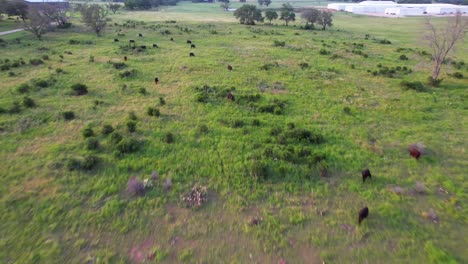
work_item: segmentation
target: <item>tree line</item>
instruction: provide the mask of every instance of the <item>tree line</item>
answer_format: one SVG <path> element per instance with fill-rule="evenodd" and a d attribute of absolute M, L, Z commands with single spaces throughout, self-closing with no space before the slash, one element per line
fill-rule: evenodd
<path fill-rule="evenodd" d="M 262 16 L 262 12 L 254 5 L 250 5 L 246 4 L 241 7 L 234 12 L 234 16 L 239 20 L 241 24 L 250 25 L 255 25 L 256 22 L 264 22 L 265 19 L 271 24 L 273 20 L 278 19 L 283 20 L 287 27 L 291 21 L 296 21 L 296 15 L 293 7 L 288 3 L 283 4 L 279 14 L 273 10 L 266 10 L 264 16 Z M 323 11 L 315 8 L 306 9 L 301 12 L 301 17 L 306 21 L 306 25 L 303 29 L 315 29 L 315 25 L 319 25 L 322 30 L 324 30 L 328 27 L 331 27 L 333 23 L 332 14 L 331 12 Z"/>

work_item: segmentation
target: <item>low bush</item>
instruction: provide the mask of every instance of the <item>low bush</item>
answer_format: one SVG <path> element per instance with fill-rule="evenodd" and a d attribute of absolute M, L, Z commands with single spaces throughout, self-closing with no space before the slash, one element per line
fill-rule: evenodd
<path fill-rule="evenodd" d="M 403 87 L 404 90 L 414 90 L 420 92 L 422 92 L 426 90 L 426 89 L 423 83 L 418 81 L 413 82 L 407 81 L 403 81 L 399 84 Z"/>
<path fill-rule="evenodd" d="M 75 118 L 75 115 L 73 111 L 64 111 L 63 113 L 62 111 L 62 116 L 64 119 L 65 120 L 71 120 Z"/>
<path fill-rule="evenodd" d="M 132 120 L 128 120 L 126 124 L 128 132 L 132 133 L 136 131 L 136 123 L 137 125 L 136 121 Z"/>
<path fill-rule="evenodd" d="M 203 124 L 199 125 L 197 128 L 197 132 L 200 134 L 205 134 L 209 132 L 209 129 L 207 125 Z"/>
<path fill-rule="evenodd" d="M 78 96 L 84 95 L 88 93 L 88 87 L 86 85 L 79 83 L 78 83 L 71 86 L 72 92 L 73 95 Z"/>
<path fill-rule="evenodd" d="M 129 112 L 128 118 L 129 120 L 133 120 L 136 121 L 137 120 L 137 116 L 136 116 L 135 112 L 131 111 L 132 112 Z"/>
<path fill-rule="evenodd" d="M 147 94 L 147 90 L 143 87 L 141 87 L 138 89 L 138 93 L 143 94 L 141 95 L 146 95 Z"/>
<path fill-rule="evenodd" d="M 142 181 L 138 180 L 136 176 L 132 176 L 127 183 L 127 193 L 132 196 L 143 196 L 145 193 L 145 189 L 144 184 Z"/>
<path fill-rule="evenodd" d="M 114 131 L 114 132 L 110 134 L 110 142 L 115 145 L 116 145 L 122 141 L 123 139 L 122 135 L 117 132 Z"/>
<path fill-rule="evenodd" d="M 36 106 L 36 104 L 34 100 L 29 97 L 25 96 L 22 101 L 23 106 L 25 106 L 27 108 L 32 108 Z"/>
<path fill-rule="evenodd" d="M 285 41 L 274 40 L 273 45 L 275 47 L 284 47 L 285 45 Z"/>
<path fill-rule="evenodd" d="M 109 62 L 109 64 L 110 64 L 116 69 L 123 69 L 127 67 L 127 65 L 125 63 L 121 62 Z"/>
<path fill-rule="evenodd" d="M 331 52 L 325 49 L 320 49 L 319 54 L 322 55 L 327 55 L 331 54 Z"/>
<path fill-rule="evenodd" d="M 119 76 L 122 78 L 127 78 L 132 77 L 136 75 L 137 71 L 133 69 L 129 70 L 127 70 L 119 73 Z"/>
<path fill-rule="evenodd" d="M 460 72 L 456 72 L 452 74 L 453 77 L 459 79 L 463 79 L 464 77 L 464 75 Z"/>
<path fill-rule="evenodd" d="M 104 135 L 108 135 L 112 133 L 113 131 L 114 133 L 114 128 L 110 125 L 106 124 L 108 125 L 104 125 L 102 128 L 101 133 Z"/>
<path fill-rule="evenodd" d="M 8 111 L 10 114 L 14 114 L 19 113 L 21 112 L 21 108 L 20 103 L 15 101 L 9 109 Z"/>
<path fill-rule="evenodd" d="M 163 139 L 165 143 L 170 144 L 174 142 L 174 135 L 170 132 L 169 132 L 165 134 L 164 139 Z"/>
<path fill-rule="evenodd" d="M 95 134 L 92 128 L 86 128 L 82 130 L 82 136 L 85 138 L 93 137 Z"/>
<path fill-rule="evenodd" d="M 300 68 L 303 70 L 309 67 L 309 64 L 304 62 L 303 62 L 299 64 Z"/>
<path fill-rule="evenodd" d="M 159 104 L 162 106 L 164 106 L 166 103 L 164 98 L 163 97 L 159 97 Z"/>
<path fill-rule="evenodd" d="M 151 116 L 160 117 L 160 110 L 158 108 L 152 107 L 148 107 L 147 112 L 148 115 Z"/>
<path fill-rule="evenodd" d="M 405 54 L 401 54 L 403 55 L 400 55 L 399 59 L 402 60 L 408 60 L 408 58 Z"/>
<path fill-rule="evenodd" d="M 85 145 L 87 150 L 95 150 L 99 148 L 99 141 L 95 138 L 87 138 Z"/>
<path fill-rule="evenodd" d="M 45 63 L 40 59 L 30 59 L 29 63 L 34 66 L 37 66 L 43 64 Z"/>
<path fill-rule="evenodd" d="M 116 145 L 116 149 L 120 154 L 131 153 L 136 152 L 139 148 L 139 142 L 135 139 L 130 139 L 124 138 Z"/>
<path fill-rule="evenodd" d="M 23 94 L 29 92 L 31 88 L 29 84 L 24 83 L 22 84 L 16 88 L 16 91 L 21 94 Z"/>

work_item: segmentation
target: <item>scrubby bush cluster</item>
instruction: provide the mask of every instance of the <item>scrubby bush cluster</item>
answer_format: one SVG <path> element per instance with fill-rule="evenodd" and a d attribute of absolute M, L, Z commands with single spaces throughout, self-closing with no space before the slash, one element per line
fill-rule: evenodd
<path fill-rule="evenodd" d="M 185 202 L 186 206 L 191 208 L 194 207 L 201 207 L 208 199 L 208 195 L 207 188 L 203 186 L 195 185 L 189 192 L 184 195 L 183 194 L 182 200 Z"/>

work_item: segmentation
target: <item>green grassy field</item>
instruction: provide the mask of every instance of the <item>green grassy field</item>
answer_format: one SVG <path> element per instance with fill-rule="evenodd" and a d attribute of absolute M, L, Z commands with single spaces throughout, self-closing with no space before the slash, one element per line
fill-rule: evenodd
<path fill-rule="evenodd" d="M 445 65 L 440 88 L 424 87 L 423 91 L 403 90 L 401 81 L 425 81 L 430 74 L 430 60 L 420 39 L 424 19 L 393 19 L 336 14 L 333 29 L 325 31 L 306 31 L 298 28 L 304 22 L 296 21 L 296 27 L 259 25 L 248 27 L 236 23 L 231 14 L 218 11 L 216 5 L 183 4 L 156 12 L 123 12 L 113 16 L 104 36 L 96 38 L 75 17 L 73 29 L 51 31 L 39 42 L 25 31 L 2 37 L 6 42 L 0 49 L 1 64 L 11 66 L 0 72 L 0 221 L 0 263 L 278 263 L 282 259 L 292 263 L 467 263 L 467 223 L 467 106 L 468 67 L 458 62 L 467 61 L 467 46 L 462 44 L 450 59 L 459 63 Z M 195 185 L 206 186 L 208 200 L 200 209 L 187 208 L 181 197 Z M 127 191 L 127 184 L 132 175 L 141 180 L 151 178 L 152 170 L 160 175 L 141 197 L 133 197 Z M 427 154 L 417 161 L 408 154 L 407 146 L 418 141 L 426 146 Z M 71 86 L 78 83 L 86 84 L 89 93 L 79 96 L 73 95 Z M 365 206 L 369 206 L 370 216 L 358 226 L 358 211 Z M 138 51 L 127 48 L 129 38 L 149 48 Z M 372 171 L 372 179 L 363 184 L 360 171 L 367 168 Z M 160 109 L 160 117 L 147 115 L 149 107 Z M 109 135 L 102 133 L 104 125 L 111 125 L 115 131 Z M 94 131 L 94 136 L 86 138 L 82 134 L 87 127 Z M 171 178 L 173 187 L 166 191 L 164 181 Z M 64 111 L 72 111 L 75 117 L 66 121 Z M 41 59 L 43 64 L 32 66 L 29 59 Z M 263 219 L 257 226 L 249 223 L 255 218 Z M 235 96 L 234 102 L 226 98 L 229 90 Z M 385 72 L 385 67 L 397 69 L 394 74 Z M 452 76 L 456 71 L 466 77 L 459 79 Z M 190 40 L 197 46 L 192 50 L 185 40 Z M 128 127 L 136 123 L 136 132 L 130 132 Z M 392 44 L 380 44 L 385 38 Z M 409 60 L 399 60 L 404 53 Z"/>

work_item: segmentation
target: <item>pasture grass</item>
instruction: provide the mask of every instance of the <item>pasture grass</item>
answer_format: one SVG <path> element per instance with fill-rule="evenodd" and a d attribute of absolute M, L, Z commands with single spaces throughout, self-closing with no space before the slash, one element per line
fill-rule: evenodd
<path fill-rule="evenodd" d="M 0 194 L 0 261 L 7 263 L 125 263 L 142 261 L 168 263 L 276 263 L 281 257 L 291 263 L 396 263 L 464 263 L 468 258 L 466 251 L 466 152 L 466 79 L 451 78 L 447 73 L 462 71 L 466 76 L 468 68 L 456 69 L 450 64 L 445 65 L 442 86 L 419 91 L 402 89 L 401 80 L 425 82 L 430 73 L 429 58 L 421 53 L 428 50 L 418 42 L 417 32 L 423 19 L 388 19 L 336 14 L 334 29 L 327 31 L 307 31 L 291 26 L 241 26 L 223 14 L 215 22 L 193 11 L 201 9 L 200 5 L 183 3 L 159 12 L 124 12 L 114 16 L 104 37 L 96 37 L 75 20 L 73 29 L 50 32 L 39 42 L 25 32 L 12 34 L 0 52 L 2 62 L 22 59 L 27 63 L 0 73 L 0 107 L 6 111 L 0 114 Z M 208 187 L 208 202 L 200 208 L 187 208 L 180 198 L 197 184 Z M 142 197 L 132 197 L 127 191 L 128 180 L 135 175 L 140 180 L 150 177 L 153 170 L 160 176 Z M 418 162 L 407 154 L 407 145 L 423 142 L 428 152 Z M 34 100 L 35 108 L 19 107 L 19 114 L 9 110 L 26 96 Z M 357 226 L 357 213 L 364 205 L 370 208 L 369 218 Z M 412 72 L 378 73 L 383 67 L 407 67 Z M 128 48 L 129 38 L 148 47 L 139 53 Z M 363 184 L 359 172 L 370 167 L 373 179 Z M 78 95 L 70 88 L 76 84 L 85 84 L 89 93 Z M 451 59 L 458 61 L 467 60 L 464 46 Z M 425 195 L 412 191 L 417 181 L 425 184 Z M 41 59 L 48 56 L 44 63 L 36 66 L 29 64 L 30 59 Z M 426 218 L 432 208 L 438 215 L 437 221 Z M 150 107 L 159 109 L 160 116 L 147 115 Z M 17 88 L 26 83 L 31 88 L 21 94 Z M 65 111 L 73 111 L 74 119 L 63 118 Z M 172 188 L 164 188 L 165 179 L 172 179 Z M 255 216 L 262 219 L 258 225 L 249 224 Z M 192 50 L 185 40 L 190 40 L 197 46 Z M 227 100 L 229 90 L 234 95 L 235 101 Z M 395 187 L 401 187 L 405 193 L 395 193 Z M 390 40 L 392 44 L 379 44 L 382 39 Z M 404 53 L 410 60 L 399 60 Z M 285 41 L 284 47 L 273 45 Z"/>

